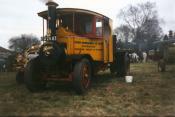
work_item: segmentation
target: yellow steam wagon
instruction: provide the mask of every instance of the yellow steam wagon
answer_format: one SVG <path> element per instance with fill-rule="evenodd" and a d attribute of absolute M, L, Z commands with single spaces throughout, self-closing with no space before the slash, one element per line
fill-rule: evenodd
<path fill-rule="evenodd" d="M 39 56 L 29 61 L 25 69 L 25 76 L 24 80 L 27 87 L 30 91 L 37 91 L 43 89 L 46 85 L 48 81 L 71 81 L 76 92 L 80 94 L 84 94 L 88 89 L 91 83 L 93 76 L 100 70 L 104 70 L 110 68 L 111 72 L 116 73 L 120 75 L 125 75 L 129 68 L 129 60 L 127 52 L 123 51 L 116 51 L 116 42 L 115 35 L 113 38 L 112 31 L 112 20 L 104 15 L 91 11 L 82 9 L 68 8 L 57 8 L 58 4 L 53 2 L 49 2 L 45 4 L 47 5 L 49 10 L 38 13 L 39 16 L 43 18 L 43 37 L 42 36 L 43 43 L 39 50 Z M 45 27 L 47 27 L 47 33 L 45 34 Z"/>

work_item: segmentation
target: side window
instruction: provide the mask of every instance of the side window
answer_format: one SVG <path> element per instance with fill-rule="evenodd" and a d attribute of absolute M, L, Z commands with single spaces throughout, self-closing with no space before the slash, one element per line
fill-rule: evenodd
<path fill-rule="evenodd" d="M 93 16 L 85 14 L 76 14 L 75 17 L 75 25 L 74 23 L 75 27 L 75 32 L 76 34 L 85 36 L 93 33 Z"/>
<path fill-rule="evenodd" d="M 103 29 L 103 36 L 106 38 L 104 39 L 109 39 L 111 35 L 111 28 L 109 24 L 109 20 L 104 20 L 104 27 L 103 25 L 104 29 L 103 27 L 104 31 Z"/>
<path fill-rule="evenodd" d="M 96 36 L 101 37 L 102 35 L 102 27 L 103 23 L 102 25 L 102 20 L 100 19 L 96 19 Z"/>
<path fill-rule="evenodd" d="M 88 21 L 90 22 L 86 22 L 85 25 L 85 30 L 86 34 L 89 33 L 93 32 L 92 31 L 92 21 Z"/>

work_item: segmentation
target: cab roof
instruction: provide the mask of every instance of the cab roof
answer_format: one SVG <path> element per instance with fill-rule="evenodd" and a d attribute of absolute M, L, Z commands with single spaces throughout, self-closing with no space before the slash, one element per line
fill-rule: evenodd
<path fill-rule="evenodd" d="M 57 15 L 62 15 L 72 13 L 80 13 L 92 15 L 106 19 L 111 20 L 110 18 L 99 13 L 92 11 L 83 9 L 73 8 L 57 8 L 56 13 L 57 11 Z M 47 15 L 48 15 L 47 11 L 44 11 L 39 13 L 38 12 L 38 16 L 43 17 L 41 18 L 47 19 Z"/>

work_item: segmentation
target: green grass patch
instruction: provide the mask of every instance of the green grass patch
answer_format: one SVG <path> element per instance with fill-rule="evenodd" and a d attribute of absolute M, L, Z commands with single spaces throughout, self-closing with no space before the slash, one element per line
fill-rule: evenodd
<path fill-rule="evenodd" d="M 167 72 L 163 73 L 157 72 L 157 64 L 153 62 L 142 64 L 131 64 L 131 74 L 134 78 L 134 83 L 130 84 L 125 83 L 123 78 L 118 78 L 115 76 L 110 74 L 109 71 L 103 72 L 100 73 L 93 82 L 90 90 L 87 95 L 81 96 L 77 95 L 69 84 L 50 84 L 47 90 L 43 92 L 39 93 L 32 93 L 28 91 L 24 85 L 18 85 L 15 81 L 15 73 L 0 73 L 0 116 L 8 116 L 12 115 L 21 116 L 28 116 L 32 115 L 39 116 L 88 116 L 120 116 L 136 116 L 134 115 L 143 116 L 150 116 L 175 115 L 175 65 L 167 65 Z"/>

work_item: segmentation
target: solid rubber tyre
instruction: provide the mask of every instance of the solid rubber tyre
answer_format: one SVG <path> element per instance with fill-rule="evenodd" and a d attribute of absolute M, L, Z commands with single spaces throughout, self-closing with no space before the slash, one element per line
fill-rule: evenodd
<path fill-rule="evenodd" d="M 19 84 L 23 84 L 24 82 L 24 72 L 20 71 L 18 71 L 16 75 L 16 82 Z"/>
<path fill-rule="evenodd" d="M 130 70 L 130 59 L 128 53 L 122 53 L 124 54 L 120 54 L 117 60 L 117 76 L 122 77 L 126 76 L 128 74 Z"/>
<path fill-rule="evenodd" d="M 74 67 L 73 74 L 73 85 L 77 94 L 85 94 L 89 88 L 90 86 L 92 74 L 91 67 L 91 65 L 88 59 L 82 59 L 82 60 L 76 63 Z"/>
<path fill-rule="evenodd" d="M 166 70 L 166 64 L 165 60 L 159 60 L 158 65 L 158 72 L 165 72 Z"/>
<path fill-rule="evenodd" d="M 36 92 L 41 91 L 45 88 L 46 84 L 41 78 L 42 78 L 41 70 L 40 67 L 39 60 L 40 59 L 36 58 L 34 59 L 29 62 L 28 63 L 26 67 L 24 75 L 25 75 L 25 82 L 27 89 L 28 89 L 32 92 Z"/>

